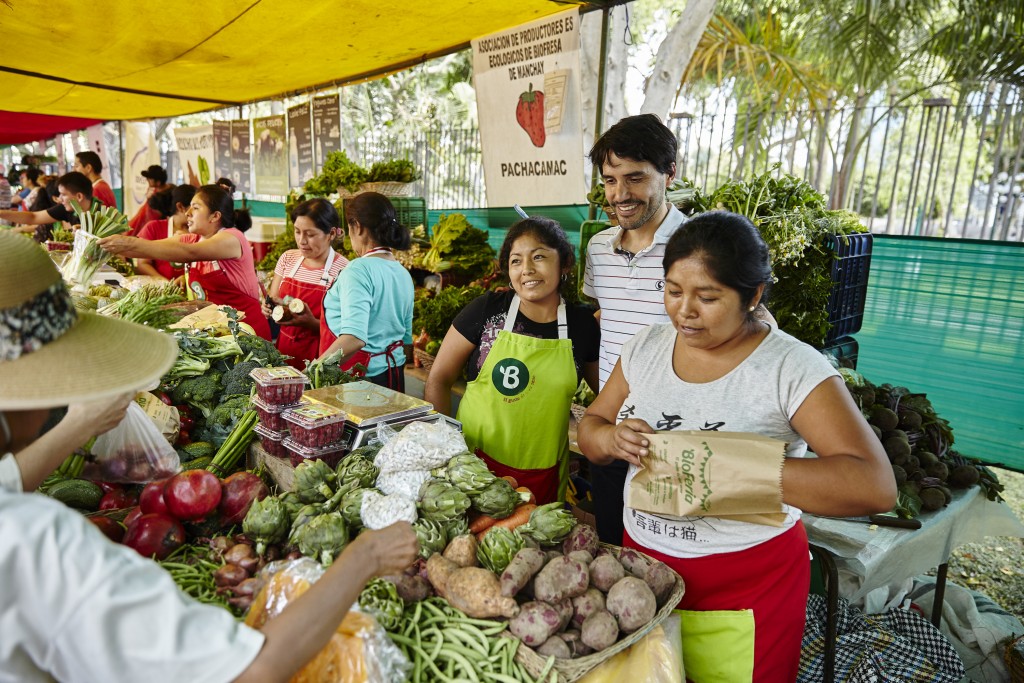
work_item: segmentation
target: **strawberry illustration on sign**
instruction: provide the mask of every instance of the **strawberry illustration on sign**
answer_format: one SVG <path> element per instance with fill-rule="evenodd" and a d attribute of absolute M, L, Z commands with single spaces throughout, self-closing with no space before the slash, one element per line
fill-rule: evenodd
<path fill-rule="evenodd" d="M 534 90 L 531 83 L 528 90 L 520 95 L 516 110 L 516 118 L 518 123 L 528 134 L 533 144 L 537 147 L 544 147 L 546 135 L 544 124 L 544 92 Z"/>

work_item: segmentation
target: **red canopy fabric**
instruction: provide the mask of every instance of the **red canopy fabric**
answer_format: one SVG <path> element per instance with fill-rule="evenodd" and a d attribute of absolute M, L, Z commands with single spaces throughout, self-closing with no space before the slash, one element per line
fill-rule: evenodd
<path fill-rule="evenodd" d="M 0 110 L 0 144 L 19 144 L 44 140 L 69 131 L 83 129 L 100 122 L 98 119 L 79 118 L 5 111 Z"/>

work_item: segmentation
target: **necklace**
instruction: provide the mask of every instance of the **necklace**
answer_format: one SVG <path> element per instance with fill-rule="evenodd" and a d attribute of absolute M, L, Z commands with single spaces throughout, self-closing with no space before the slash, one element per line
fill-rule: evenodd
<path fill-rule="evenodd" d="M 376 253 L 385 253 L 390 254 L 392 253 L 392 249 L 388 247 L 376 247 L 364 252 L 363 257 L 372 255 Z"/>

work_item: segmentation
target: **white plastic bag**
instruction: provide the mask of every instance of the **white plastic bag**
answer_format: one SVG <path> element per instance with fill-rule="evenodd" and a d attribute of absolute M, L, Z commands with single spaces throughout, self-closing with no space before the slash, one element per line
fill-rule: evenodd
<path fill-rule="evenodd" d="M 181 470 L 180 461 L 177 454 L 142 408 L 134 400 L 129 406 L 125 417 L 118 426 L 96 438 L 82 474 L 83 478 L 114 483 L 144 483 L 168 477 Z"/>
<path fill-rule="evenodd" d="M 429 470 L 444 465 L 454 456 L 467 450 L 465 439 L 459 431 L 444 421 L 428 422 L 419 421 L 408 423 L 398 434 L 388 435 L 392 430 L 384 425 L 378 428 L 378 437 L 384 445 L 373 462 L 380 470 L 382 474 L 398 471 L 415 470 Z"/>

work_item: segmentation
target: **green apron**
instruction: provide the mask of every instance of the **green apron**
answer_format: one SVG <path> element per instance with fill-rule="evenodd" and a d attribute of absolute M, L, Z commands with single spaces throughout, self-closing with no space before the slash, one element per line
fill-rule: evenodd
<path fill-rule="evenodd" d="M 687 680 L 696 683 L 748 683 L 752 680 L 754 665 L 754 619 L 752 610 L 724 611 L 706 611 L 674 610 L 681 618 L 681 629 L 683 649 L 683 663 Z"/>
<path fill-rule="evenodd" d="M 492 345 L 477 378 L 468 384 L 457 414 L 470 449 L 477 452 L 498 476 L 511 475 L 532 491 L 540 504 L 564 499 L 568 476 L 568 425 L 572 397 L 578 385 L 571 341 L 568 337 L 564 300 L 558 307 L 558 339 L 541 339 L 512 332 L 521 299 L 516 295 L 512 299 L 503 328 Z"/>

